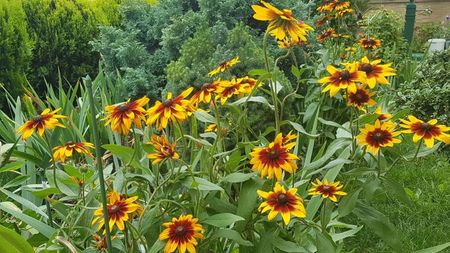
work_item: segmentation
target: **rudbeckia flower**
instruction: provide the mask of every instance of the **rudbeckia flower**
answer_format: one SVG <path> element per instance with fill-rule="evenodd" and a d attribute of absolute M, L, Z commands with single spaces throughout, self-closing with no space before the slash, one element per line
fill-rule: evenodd
<path fill-rule="evenodd" d="M 139 198 L 136 196 L 128 198 L 121 197 L 119 193 L 113 192 L 107 195 L 108 200 L 107 209 L 108 210 L 109 226 L 110 231 L 112 231 L 115 225 L 116 225 L 119 230 L 125 230 L 124 222 L 129 220 L 129 217 L 140 208 L 140 205 L 135 201 Z M 103 208 L 101 207 L 94 212 L 94 218 L 91 225 L 98 223 L 98 230 L 101 230 L 105 223 L 103 216 Z"/>
<path fill-rule="evenodd" d="M 251 157 L 250 164 L 252 164 L 252 170 L 259 173 L 261 177 L 267 177 L 271 180 L 275 175 L 277 181 L 281 181 L 283 177 L 283 171 L 293 173 L 297 168 L 296 160 L 300 160 L 296 155 L 289 152 L 295 145 L 297 143 L 293 142 L 289 143 L 288 139 L 284 139 L 281 133 L 276 136 L 275 141 L 264 147 L 257 147 L 250 153 Z"/>
<path fill-rule="evenodd" d="M 105 126 L 111 124 L 111 127 L 114 132 L 120 133 L 124 135 L 128 134 L 131 128 L 133 122 L 138 129 L 142 127 L 141 121 L 145 119 L 146 111 L 143 107 L 148 104 L 149 100 L 146 96 L 134 101 L 129 100 L 123 103 L 118 104 L 114 105 L 105 106 L 106 116 L 103 120 L 106 120 Z"/>
<path fill-rule="evenodd" d="M 366 38 L 361 38 L 358 43 L 364 49 L 369 50 L 373 50 L 378 48 L 381 47 L 381 42 L 379 39 L 375 38 L 368 37 Z"/>
<path fill-rule="evenodd" d="M 403 124 L 399 125 L 407 130 L 401 131 L 404 133 L 410 133 L 414 134 L 413 137 L 413 141 L 417 142 L 422 139 L 424 140 L 425 144 L 428 148 L 433 148 L 435 139 L 447 144 L 450 144 L 450 134 L 446 133 L 446 132 L 450 131 L 450 127 L 443 125 L 437 125 L 438 121 L 436 119 L 432 119 L 427 122 L 425 122 L 409 114 L 408 120 L 400 119 Z"/>
<path fill-rule="evenodd" d="M 330 184 L 326 178 L 325 178 L 323 182 L 316 178 L 316 182 L 312 182 L 313 187 L 309 190 L 309 195 L 321 195 L 323 199 L 328 198 L 333 202 L 337 202 L 337 196 L 342 196 L 347 195 L 347 193 L 340 190 L 344 187 L 343 186 L 340 182 L 330 182 Z"/>
<path fill-rule="evenodd" d="M 315 30 L 312 27 L 297 19 L 293 17 L 291 10 L 287 9 L 280 10 L 272 5 L 262 0 L 261 2 L 263 6 L 257 5 L 252 5 L 252 7 L 255 12 L 253 18 L 257 20 L 264 21 L 269 21 L 268 32 L 277 39 L 283 41 L 287 37 L 289 37 L 291 41 L 295 42 L 302 41 L 306 41 L 307 32 Z"/>
<path fill-rule="evenodd" d="M 199 102 L 207 103 L 207 104 L 211 102 L 213 96 L 215 91 L 216 91 L 218 86 L 219 86 L 221 81 L 220 82 L 220 79 L 209 83 L 207 83 L 203 84 L 199 91 L 198 91 L 191 97 L 191 101 L 196 104 L 201 103 Z"/>
<path fill-rule="evenodd" d="M 173 218 L 171 222 L 164 223 L 163 226 L 167 228 L 159 235 L 159 240 L 163 241 L 167 240 L 166 247 L 165 245 L 163 253 L 171 253 L 178 249 L 178 253 L 184 253 L 187 251 L 190 253 L 196 253 L 197 239 L 203 239 L 203 228 L 201 224 L 198 224 L 198 219 L 193 217 L 192 215 L 182 215 L 178 218 Z"/>
<path fill-rule="evenodd" d="M 390 76 L 394 76 L 396 75 L 395 71 L 392 67 L 391 69 L 391 64 L 380 64 L 382 60 L 377 60 L 371 61 L 366 57 L 365 57 L 361 59 L 361 60 L 358 64 L 358 70 L 365 72 L 366 76 L 365 82 L 370 88 L 374 88 L 375 87 L 377 83 L 382 84 L 389 84 L 389 82 L 386 77 Z"/>
<path fill-rule="evenodd" d="M 336 36 L 336 32 L 333 28 L 329 28 L 325 30 L 321 33 L 321 34 L 317 36 L 317 40 L 320 42 L 322 42 L 331 37 L 335 37 Z"/>
<path fill-rule="evenodd" d="M 179 155 L 176 151 L 176 141 L 172 144 L 170 143 L 165 135 L 160 136 L 154 135 L 153 135 L 149 144 L 153 145 L 155 149 L 155 153 L 150 153 L 147 157 L 153 160 L 151 164 L 157 164 L 163 160 L 168 158 L 170 159 L 177 160 L 179 159 Z"/>
<path fill-rule="evenodd" d="M 290 221 L 292 215 L 299 218 L 303 218 L 306 217 L 306 211 L 303 203 L 303 199 L 297 195 L 297 188 L 293 188 L 286 190 L 278 181 L 272 191 L 266 192 L 259 190 L 257 191 L 258 195 L 262 197 L 265 201 L 261 203 L 258 209 L 261 213 L 266 213 L 264 212 L 270 211 L 267 217 L 269 221 L 274 219 L 278 214 L 280 214 L 285 224 L 288 225 Z"/>
<path fill-rule="evenodd" d="M 21 126 L 19 127 L 17 131 L 21 136 L 22 140 L 27 140 L 34 132 L 36 130 L 41 138 L 47 128 L 49 130 L 58 127 L 65 128 L 65 126 L 59 122 L 59 119 L 68 118 L 65 116 L 56 114 L 61 110 L 61 107 L 51 112 L 50 113 L 50 109 L 47 108 L 39 115 L 27 121 Z"/>
<path fill-rule="evenodd" d="M 369 92 L 368 90 L 363 87 L 358 87 L 356 91 L 354 92 L 348 92 L 347 95 L 347 103 L 349 106 L 353 106 L 359 109 L 359 110 L 366 111 L 364 108 L 366 106 L 371 106 L 376 104 L 376 103 L 372 98 L 373 95 L 374 97 L 374 93 Z"/>
<path fill-rule="evenodd" d="M 361 133 L 356 137 L 359 145 L 367 146 L 367 151 L 368 151 L 374 154 L 378 154 L 380 147 L 392 147 L 396 144 L 401 142 L 401 140 L 394 138 L 401 134 L 401 132 L 395 131 L 395 124 L 389 121 L 383 122 L 376 120 L 375 125 L 366 124 L 364 128 L 360 129 Z"/>
<path fill-rule="evenodd" d="M 356 82 L 364 82 L 365 77 L 365 73 L 357 69 L 357 65 L 354 63 L 344 64 L 345 69 L 338 69 L 331 65 L 328 65 L 326 69 L 331 76 L 324 77 L 319 80 L 319 83 L 323 85 L 326 84 L 328 85 L 321 91 L 324 92 L 330 91 L 330 96 L 335 96 L 341 89 L 345 89 L 349 92 L 356 92 L 357 87 Z"/>
<path fill-rule="evenodd" d="M 57 146 L 53 148 L 54 153 L 53 154 L 53 160 L 56 162 L 65 162 L 68 157 L 72 157 L 74 151 L 78 153 L 87 155 L 88 156 L 93 157 L 93 156 L 88 149 L 90 148 L 90 149 L 94 148 L 94 144 L 87 142 L 67 142 L 67 143 L 61 146 Z"/>
<path fill-rule="evenodd" d="M 155 103 L 148 111 L 149 118 L 147 120 L 147 125 L 156 125 L 159 130 L 166 128 L 169 122 L 179 122 L 183 121 L 187 119 L 191 112 L 189 108 L 192 107 L 192 102 L 185 99 L 192 92 L 193 88 L 191 87 L 184 91 L 178 96 L 174 98 L 173 97 L 171 92 L 168 93 L 166 100 L 162 101 L 156 101 Z"/>
<path fill-rule="evenodd" d="M 257 80 L 248 77 L 245 77 L 241 78 L 235 78 L 229 81 L 225 80 L 220 82 L 221 83 L 217 86 L 216 93 L 216 98 L 220 100 L 222 105 L 226 103 L 226 101 L 234 95 L 242 96 L 246 94 L 250 94 L 255 87 L 256 87 L 257 81 Z"/>
<path fill-rule="evenodd" d="M 240 62 L 239 57 L 236 57 L 232 59 L 227 61 L 222 62 L 219 66 L 208 73 L 210 75 L 208 76 L 213 76 L 219 73 L 221 73 L 230 68 L 236 64 Z"/>
<path fill-rule="evenodd" d="M 217 124 L 210 124 L 206 127 L 205 132 L 216 132 L 217 130 Z"/>
<path fill-rule="evenodd" d="M 387 112 L 383 112 L 382 108 L 380 107 L 378 107 L 375 111 L 374 113 L 378 115 L 378 120 L 382 121 L 389 120 L 391 117 L 392 119 L 392 114 L 391 114 Z"/>

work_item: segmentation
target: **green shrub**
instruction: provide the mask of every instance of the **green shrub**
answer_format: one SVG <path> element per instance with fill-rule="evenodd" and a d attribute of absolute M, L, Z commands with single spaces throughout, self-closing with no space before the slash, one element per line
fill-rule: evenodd
<path fill-rule="evenodd" d="M 416 52 L 425 52 L 427 49 L 427 43 L 429 39 L 436 38 L 446 38 L 446 39 L 450 38 L 450 23 L 444 24 L 439 23 L 435 22 L 431 22 L 423 24 L 415 28 L 414 37 L 412 45 L 412 50 Z"/>
<path fill-rule="evenodd" d="M 118 13 L 118 4 L 116 0 L 100 1 L 90 1 L 82 0 L 78 1 L 66 0 L 26 0 L 24 3 L 24 9 L 28 18 L 28 30 L 35 44 L 31 66 L 32 71 L 29 72 L 28 78 L 39 93 L 43 92 L 45 86 L 44 77 L 50 84 L 57 84 L 60 75 L 71 83 L 75 82 L 82 76 L 89 74 L 93 75 L 97 70 L 99 55 L 92 52 L 92 47 L 87 43 L 97 36 L 99 24 L 118 23 L 118 14 L 109 15 L 113 13 Z"/>
<path fill-rule="evenodd" d="M 448 48 L 446 51 L 432 54 L 423 62 L 419 65 L 416 71 L 416 74 L 412 82 L 405 84 L 398 93 L 399 94 L 398 105 L 402 105 L 406 108 L 410 108 L 414 114 L 425 119 L 437 118 L 442 124 L 448 125 L 450 122 L 450 72 L 448 71 L 450 68 L 450 51 Z"/>
<path fill-rule="evenodd" d="M 20 87 L 25 83 L 25 73 L 28 69 L 30 63 L 32 43 L 29 38 L 29 35 L 27 31 L 27 26 L 25 13 L 22 7 L 22 1 L 16 0 L 5 0 L 0 2 L 0 38 L 0 81 L 9 92 L 14 95 L 18 94 Z M 0 96 L 0 108 L 7 103 L 5 96 Z M 4 94 L 4 90 L 0 90 L 1 93 Z"/>

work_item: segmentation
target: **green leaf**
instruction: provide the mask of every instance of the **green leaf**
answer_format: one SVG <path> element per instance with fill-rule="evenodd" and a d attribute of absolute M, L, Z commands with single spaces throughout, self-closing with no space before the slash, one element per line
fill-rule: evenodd
<path fill-rule="evenodd" d="M 356 206 L 359 194 L 361 192 L 362 188 L 361 188 L 357 190 L 353 192 L 352 192 L 348 195 L 343 197 L 339 204 L 338 209 L 339 217 L 344 217 L 351 213 Z"/>
<path fill-rule="evenodd" d="M 304 249 L 304 248 L 293 242 L 288 241 L 284 240 L 279 237 L 274 237 L 270 240 L 273 246 L 284 252 L 292 253 L 296 253 L 309 252 Z"/>
<path fill-rule="evenodd" d="M 0 173 L 3 172 L 12 171 L 16 170 L 20 168 L 24 165 L 24 162 L 19 161 L 15 162 L 9 163 L 0 168 Z"/>
<path fill-rule="evenodd" d="M 55 230 L 55 229 L 44 223 L 32 217 L 22 213 L 22 212 L 12 208 L 11 203 L 7 202 L 1 202 L 0 205 L 0 209 L 8 213 L 18 219 L 26 223 L 37 230 L 38 231 L 46 237 L 49 238 L 54 234 Z"/>
<path fill-rule="evenodd" d="M 365 124 L 373 124 L 379 116 L 378 115 L 373 113 L 372 114 L 368 113 L 370 114 L 365 114 L 356 119 L 355 122 L 358 122 L 362 127 Z"/>
<path fill-rule="evenodd" d="M 191 188 L 195 188 L 204 191 L 223 191 L 225 190 L 221 187 L 205 179 L 198 177 L 194 177 L 194 180 L 192 177 L 188 177 L 183 183 L 186 187 Z"/>
<path fill-rule="evenodd" d="M 60 193 L 60 192 L 57 188 L 51 187 L 52 188 L 48 188 L 39 190 L 33 190 L 31 191 L 34 196 L 42 198 L 45 198 L 50 195 Z"/>
<path fill-rule="evenodd" d="M 22 197 L 5 189 L 0 188 L 0 191 L 6 195 L 10 198 L 16 201 L 22 205 L 24 207 L 22 208 L 27 208 L 46 218 L 48 218 L 47 214 L 40 209 L 35 204 L 28 200 Z"/>
<path fill-rule="evenodd" d="M 232 152 L 230 156 L 228 157 L 228 161 L 226 162 L 225 167 L 226 171 L 231 172 L 236 171 L 240 164 L 242 159 L 241 152 L 239 149 L 236 149 L 236 150 Z"/>
<path fill-rule="evenodd" d="M 300 124 L 290 121 L 287 122 L 290 123 L 293 127 L 294 129 L 300 133 L 312 138 L 316 138 L 317 137 L 321 135 L 319 134 L 311 134 L 307 132 L 306 131 Z"/>
<path fill-rule="evenodd" d="M 34 251 L 30 244 L 24 239 L 19 235 L 12 230 L 9 229 L 1 225 L 0 226 L 0 252 L 15 253 L 33 253 Z"/>
<path fill-rule="evenodd" d="M 386 216 L 372 207 L 364 204 L 362 202 L 358 202 L 357 206 L 353 212 L 357 215 L 360 220 L 376 234 L 395 250 L 401 252 L 402 246 L 398 232 L 392 223 L 388 219 Z"/>
<path fill-rule="evenodd" d="M 150 253 L 157 253 L 162 252 L 163 247 L 164 249 L 165 243 L 163 241 L 157 240 L 150 249 L 149 252 Z"/>
<path fill-rule="evenodd" d="M 243 220 L 245 219 L 241 217 L 230 213 L 221 213 L 219 214 L 218 214 L 210 216 L 201 222 L 214 226 L 219 227 L 225 227 L 230 225 L 238 221 Z"/>
<path fill-rule="evenodd" d="M 399 200 L 405 204 L 412 206 L 412 202 L 405 190 L 404 187 L 397 182 L 387 179 L 383 180 L 383 181 L 386 185 L 388 190 L 389 190 L 397 196 L 398 200 Z"/>
<path fill-rule="evenodd" d="M 194 112 L 195 117 L 200 121 L 206 123 L 211 123 L 216 124 L 217 122 L 215 118 L 206 112 L 205 111 L 201 111 L 199 110 Z"/>
<path fill-rule="evenodd" d="M 28 175 L 23 175 L 15 177 L 15 178 L 4 185 L 3 188 L 8 188 L 15 187 L 21 185 L 22 185 L 22 183 L 26 181 L 31 177 Z"/>
<path fill-rule="evenodd" d="M 253 69 L 249 71 L 248 74 L 248 75 L 253 76 L 258 76 L 267 75 L 271 73 L 264 69 Z"/>
<path fill-rule="evenodd" d="M 237 230 L 241 231 L 245 230 L 245 226 L 248 219 L 249 221 L 253 211 L 256 207 L 258 198 L 257 190 L 261 188 L 263 183 L 260 179 L 254 178 L 253 179 L 246 181 L 243 185 L 240 191 L 237 210 L 237 214 L 247 220 L 241 221 L 236 224 Z"/>
<path fill-rule="evenodd" d="M 256 175 L 252 173 L 244 173 L 236 172 L 231 174 L 230 174 L 223 178 L 222 181 L 222 182 L 239 183 L 244 182 L 250 179 Z"/>
<path fill-rule="evenodd" d="M 413 252 L 416 253 L 436 253 L 440 252 L 445 249 L 449 247 L 450 247 L 450 242 L 448 242 L 437 246 L 435 246 L 428 248 Z"/>
<path fill-rule="evenodd" d="M 359 226 L 341 233 L 331 234 L 332 239 L 336 242 L 352 236 L 353 236 L 360 231 L 363 227 L 364 226 Z"/>
<path fill-rule="evenodd" d="M 395 120 L 404 118 L 410 114 L 411 110 L 409 109 L 404 109 L 402 110 L 401 110 L 394 114 L 390 120 L 392 121 L 396 121 Z"/>
<path fill-rule="evenodd" d="M 335 248 L 331 240 L 326 237 L 321 233 L 317 231 L 316 234 L 316 239 L 317 253 L 332 253 L 336 252 Z"/>
<path fill-rule="evenodd" d="M 196 138 L 190 135 L 184 135 L 185 137 L 205 146 L 211 147 L 213 145 L 206 140 L 197 138 Z"/>
<path fill-rule="evenodd" d="M 233 230 L 225 229 L 221 229 L 214 233 L 213 238 L 225 238 L 230 239 L 241 245 L 246 246 L 253 246 L 253 245 L 250 241 L 244 240 L 240 234 L 237 231 Z"/>
<path fill-rule="evenodd" d="M 229 104 L 229 105 L 236 106 L 242 104 L 246 102 L 255 102 L 267 105 L 269 108 L 274 109 L 274 106 L 268 102 L 268 101 L 265 97 L 259 96 L 253 96 L 251 97 L 243 97 L 234 102 Z"/>
<path fill-rule="evenodd" d="M 150 173 L 147 168 L 143 167 L 137 159 L 135 156 L 132 162 L 131 159 L 133 158 L 134 149 L 132 149 L 132 148 L 114 144 L 106 144 L 101 146 L 103 147 L 103 148 L 109 151 L 114 155 L 115 155 L 121 159 L 125 164 L 129 164 L 131 160 L 131 165 L 131 166 L 137 169 Z"/>

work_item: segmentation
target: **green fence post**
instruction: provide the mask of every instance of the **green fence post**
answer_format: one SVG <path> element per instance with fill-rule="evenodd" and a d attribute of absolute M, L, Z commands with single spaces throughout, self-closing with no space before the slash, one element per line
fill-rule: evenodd
<path fill-rule="evenodd" d="M 414 28 L 416 12 L 416 5 L 414 0 L 410 0 L 406 7 L 405 21 L 404 34 L 404 38 L 409 42 L 407 43 L 411 43 L 413 38 Z"/>

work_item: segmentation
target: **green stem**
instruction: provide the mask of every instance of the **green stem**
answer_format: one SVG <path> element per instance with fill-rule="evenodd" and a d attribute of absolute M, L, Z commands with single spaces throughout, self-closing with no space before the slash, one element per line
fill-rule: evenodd
<path fill-rule="evenodd" d="M 46 198 L 44 198 L 46 206 L 46 209 L 48 217 L 48 224 L 52 227 L 54 227 L 52 215 L 51 211 L 51 207 L 48 199 Z M 41 183 L 44 187 L 44 178 L 45 176 L 43 170 L 40 170 Z"/>
<path fill-rule="evenodd" d="M 96 115 L 95 104 L 93 95 L 92 82 L 89 76 L 83 80 L 86 86 L 89 100 L 90 108 L 91 125 L 92 129 L 92 133 L 94 140 L 95 149 L 96 157 L 96 165 L 98 173 L 99 179 L 100 188 L 102 205 L 105 228 L 107 251 L 111 253 L 113 252 L 111 241 L 107 203 L 104 175 L 103 172 L 101 154 L 101 147 L 100 149 L 101 144 L 98 135 L 98 125 L 96 121 Z"/>
<path fill-rule="evenodd" d="M 129 167 L 132 163 L 137 154 L 138 148 L 138 144 L 139 140 L 136 132 L 136 126 L 132 129 L 133 131 L 134 144 L 133 147 L 134 145 L 134 150 L 132 156 L 130 160 L 126 165 L 126 167 Z"/>
<path fill-rule="evenodd" d="M 59 189 L 56 176 L 56 170 L 57 166 L 53 157 L 53 150 L 47 135 L 47 133 L 44 133 L 44 138 L 47 145 L 49 149 L 50 154 L 52 163 L 53 165 L 53 179 L 55 184 L 55 188 Z"/>
<path fill-rule="evenodd" d="M 378 176 L 379 179 L 381 176 L 382 169 L 381 164 L 381 150 L 378 150 L 377 159 Z"/>
<path fill-rule="evenodd" d="M 418 145 L 417 149 L 413 158 L 412 161 L 416 160 L 417 157 L 423 142 L 423 138 L 421 138 Z"/>
<path fill-rule="evenodd" d="M 327 204 L 328 200 L 326 199 L 324 199 L 323 202 L 323 204 L 321 212 L 321 226 L 322 232 L 324 232 L 325 234 L 326 230 L 327 224 L 325 224 L 325 219 Z"/>

